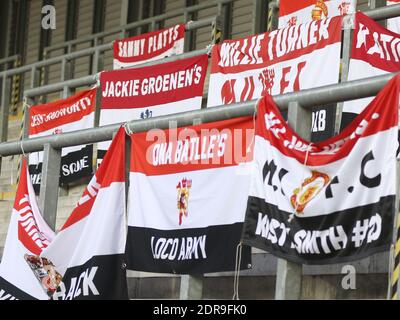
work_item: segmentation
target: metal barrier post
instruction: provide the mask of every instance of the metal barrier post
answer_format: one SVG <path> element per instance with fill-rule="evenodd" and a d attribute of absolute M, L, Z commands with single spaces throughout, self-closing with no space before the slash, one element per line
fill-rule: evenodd
<path fill-rule="evenodd" d="M 96 93 L 95 109 L 94 118 L 94 127 L 99 127 L 100 115 L 101 110 L 101 106 L 102 92 L 100 84 L 97 88 Z"/>
<path fill-rule="evenodd" d="M 0 126 L 1 142 L 7 141 L 8 133 L 8 121 L 10 104 L 11 80 L 10 78 L 4 77 L 2 83 L 2 91 L 0 107 Z"/>
<path fill-rule="evenodd" d="M 2 83 L 2 90 L 0 106 L 0 135 L 1 133 L 0 141 L 2 142 L 7 141 L 8 135 L 8 125 L 9 113 L 10 103 L 11 79 L 4 77 Z M 2 157 L 0 157 L 0 173 L 1 171 L 2 161 Z"/>
<path fill-rule="evenodd" d="M 70 80 L 72 77 L 72 63 L 70 60 L 64 59 L 62 60 L 61 73 L 61 82 L 68 80 Z M 70 88 L 66 86 L 65 86 L 61 94 L 60 98 L 64 99 L 70 96 L 71 92 Z"/>
<path fill-rule="evenodd" d="M 20 101 L 21 81 L 21 74 L 17 74 L 12 77 L 12 89 L 11 87 L 12 97 L 10 103 L 11 105 L 9 109 L 10 109 L 12 114 L 16 114 L 17 113 L 18 103 Z M 17 68 L 21 66 L 21 59 L 19 58 L 15 60 L 14 64 L 14 68 Z"/>
<path fill-rule="evenodd" d="M 223 31 L 223 19 L 219 14 L 218 17 L 217 15 L 212 23 L 212 27 L 211 44 L 216 44 L 220 43 Z"/>
<path fill-rule="evenodd" d="M 355 27 L 355 15 L 346 15 L 343 20 L 343 49 L 341 65 L 340 82 L 346 82 L 348 79 L 350 58 L 352 45 L 353 31 Z M 343 101 L 337 104 L 336 112 L 335 127 L 335 134 L 339 133 L 341 124 L 343 107 Z"/>
<path fill-rule="evenodd" d="M 203 276 L 201 275 L 197 276 L 193 275 L 182 275 L 181 277 L 180 292 L 180 299 L 183 300 L 198 300 L 202 299 L 203 285 Z"/>
<path fill-rule="evenodd" d="M 180 294 L 180 300 L 198 300 L 202 299 L 203 287 L 203 275 L 181 275 Z M 193 125 L 198 125 L 202 123 L 201 118 L 193 118 Z M 174 122 L 175 127 L 178 125 Z"/>
<path fill-rule="evenodd" d="M 193 35 L 193 31 L 191 30 L 187 30 L 186 28 L 184 38 L 184 52 L 188 52 L 192 50 L 192 46 L 193 40 L 192 41 Z M 191 23 L 190 22 L 189 14 L 186 10 L 184 13 L 184 21 L 186 25 L 186 26 Z"/>
<path fill-rule="evenodd" d="M 45 144 L 44 147 L 43 161 L 41 178 L 41 182 L 39 202 L 39 207 L 45 220 L 50 227 L 54 230 L 56 225 L 56 216 L 58 200 L 58 195 L 59 177 L 61 161 L 61 149 L 57 149 L 53 148 L 50 144 Z"/>
<path fill-rule="evenodd" d="M 275 1 L 271 1 L 273 2 L 269 2 L 268 9 L 268 14 L 267 31 L 269 32 L 277 29 L 278 25 L 279 8 L 277 2 Z"/>
<path fill-rule="evenodd" d="M 297 263 L 290 262 L 282 259 L 278 259 L 277 269 L 276 284 L 275 299 L 280 300 L 288 300 L 286 299 L 295 300 L 300 299 L 301 294 L 302 272 L 302 265 Z M 293 129 L 296 132 L 304 139 L 309 141 L 311 137 L 311 110 L 301 107 L 299 103 L 295 101 L 289 103 L 288 110 L 288 118 L 289 124 Z"/>

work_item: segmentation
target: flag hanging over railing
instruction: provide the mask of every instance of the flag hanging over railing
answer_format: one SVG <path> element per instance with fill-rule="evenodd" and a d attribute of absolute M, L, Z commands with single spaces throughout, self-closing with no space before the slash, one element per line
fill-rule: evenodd
<path fill-rule="evenodd" d="M 28 171 L 27 162 L 24 158 L 21 169 L 21 174 L 9 226 L 3 254 L 0 265 L 0 300 L 28 300 L 35 299 L 48 300 L 56 288 L 51 280 L 51 276 L 48 272 L 48 265 L 34 258 L 38 255 L 50 244 L 54 237 L 54 233 L 45 222 L 39 210 L 37 203 L 35 194 Z M 33 272 L 30 267 L 38 263 L 41 264 L 41 268 L 36 268 L 37 272 Z"/>
<path fill-rule="evenodd" d="M 121 70 L 101 73 L 102 102 L 101 103 L 100 126 L 142 119 L 188 111 L 201 109 L 204 83 L 206 75 L 208 62 L 208 56 L 205 54 L 190 58 L 158 65 L 134 69 Z M 98 159 L 102 159 L 110 143 L 109 141 L 98 143 Z"/>
<path fill-rule="evenodd" d="M 184 45 L 185 25 L 181 24 L 172 27 L 147 33 L 132 37 L 116 40 L 114 43 L 114 70 L 126 68 L 142 63 L 156 60 L 184 53 Z"/>
<path fill-rule="evenodd" d="M 56 300 L 79 300 L 88 299 L 93 300 L 128 299 L 127 288 L 125 262 L 124 254 L 126 238 L 125 201 L 125 132 L 122 127 L 115 137 L 101 165 L 87 187 L 77 205 L 51 244 L 41 253 L 41 257 L 51 260 L 56 269 L 62 276 L 62 281 L 52 298 Z"/>
<path fill-rule="evenodd" d="M 396 156 L 398 127 L 398 114 L 400 77 L 395 77 L 385 87 L 361 114 L 343 131 L 337 136 L 325 141 L 315 144 L 307 142 L 297 135 L 284 121 L 271 97 L 267 96 L 261 101 L 258 108 L 252 180 L 248 201 L 243 240 L 244 244 L 250 245 L 267 251 L 279 257 L 299 263 L 315 264 L 341 263 L 363 258 L 380 251 L 388 250 L 392 241 L 392 234 L 395 209 L 396 181 Z"/>
<path fill-rule="evenodd" d="M 354 13 L 356 6 L 356 0 L 279 0 L 279 14 L 278 27 L 283 28 L 312 21 L 317 21 L 322 19 Z"/>
<path fill-rule="evenodd" d="M 251 142 L 254 134 L 252 117 L 247 117 L 169 130 L 153 130 L 147 133 L 138 133 L 131 136 L 132 147 L 129 191 L 128 234 L 126 251 L 129 269 L 149 272 L 187 274 L 198 274 L 225 271 L 233 271 L 235 267 L 236 250 L 241 236 L 249 184 L 248 164 L 252 156 Z M 241 268 L 246 269 L 250 267 L 250 249 L 245 248 L 242 255 Z"/>
<path fill-rule="evenodd" d="M 348 80 L 356 80 L 400 71 L 400 34 L 395 33 L 386 29 L 379 24 L 359 11 L 356 15 L 355 26 L 349 67 Z M 366 98 L 349 101 L 344 102 L 341 125 L 341 130 L 345 127 L 360 113 L 366 108 L 368 104 L 372 101 L 373 97 Z"/>
<path fill-rule="evenodd" d="M 339 79 L 340 59 L 342 27 L 342 17 L 329 18 L 266 33 L 251 36 L 237 40 L 226 40 L 220 45 L 214 46 L 212 52 L 212 62 L 207 106 L 211 107 L 256 99 L 266 94 L 277 95 L 316 87 L 338 83 Z M 313 138 L 320 140 L 334 134 L 335 108 L 317 109 L 313 113 L 313 121 L 312 130 Z"/>
<path fill-rule="evenodd" d="M 94 113 L 96 101 L 96 89 L 90 89 L 78 93 L 66 99 L 56 101 L 42 105 L 31 106 L 29 109 L 30 122 L 29 127 L 29 138 L 33 138 L 93 128 L 94 124 Z M 70 183 L 92 175 L 93 171 L 93 145 L 80 145 L 62 149 L 62 155 L 60 171 L 60 184 Z M 29 155 L 29 170 L 34 187 L 37 193 L 40 188 L 43 157 L 43 152 L 34 152 Z"/>

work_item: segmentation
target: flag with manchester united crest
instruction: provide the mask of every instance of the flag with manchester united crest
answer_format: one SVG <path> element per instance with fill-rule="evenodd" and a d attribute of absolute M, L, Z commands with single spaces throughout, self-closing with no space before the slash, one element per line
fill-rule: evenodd
<path fill-rule="evenodd" d="M 285 122 L 271 97 L 266 95 L 258 106 L 252 175 L 252 180 L 248 200 L 243 239 L 244 244 L 256 247 L 293 262 L 308 264 L 320 264 L 341 263 L 363 258 L 374 253 L 389 249 L 392 238 L 392 232 L 395 209 L 396 179 L 396 156 L 398 128 L 398 114 L 400 77 L 398 76 L 389 82 L 363 112 L 354 119 L 339 135 L 319 143 L 311 143 L 298 136 Z"/>

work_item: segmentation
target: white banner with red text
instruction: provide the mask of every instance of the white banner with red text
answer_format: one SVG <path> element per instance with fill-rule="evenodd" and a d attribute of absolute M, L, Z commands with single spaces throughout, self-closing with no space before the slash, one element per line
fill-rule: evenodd
<path fill-rule="evenodd" d="M 41 105 L 36 105 L 29 108 L 30 121 L 29 128 L 29 138 L 33 138 L 93 128 L 94 124 L 94 114 L 96 99 L 96 88 L 88 90 L 82 91 L 68 98 Z M 60 184 L 70 183 L 92 175 L 93 171 L 93 145 L 81 145 L 77 146 L 67 147 L 62 149 L 62 155 L 60 173 Z M 29 169 L 33 185 L 36 192 L 38 192 L 40 188 L 43 159 L 43 152 L 37 152 L 29 154 Z"/>
<path fill-rule="evenodd" d="M 132 147 L 129 192 L 127 253 L 128 269 L 158 273 L 199 274 L 234 270 L 236 250 L 241 236 L 250 178 L 248 169 L 248 165 L 252 157 L 252 147 L 251 142 L 254 136 L 253 121 L 252 117 L 248 117 L 168 130 L 152 130 L 147 133 L 138 133 L 131 136 Z M 250 268 L 250 252 L 247 247 L 242 254 L 241 269 Z"/>
<path fill-rule="evenodd" d="M 400 35 L 386 29 L 359 11 L 356 15 L 355 26 L 349 68 L 348 81 L 356 80 L 400 71 Z M 341 125 L 342 129 L 348 125 L 358 114 L 362 112 L 373 99 L 372 97 L 348 101 L 344 102 Z"/>
<path fill-rule="evenodd" d="M 266 94 L 276 95 L 327 85 L 338 83 L 339 78 L 342 25 L 342 17 L 337 17 L 330 19 L 325 19 L 257 35 L 251 36 L 237 40 L 228 40 L 219 45 L 213 46 L 212 57 L 212 65 L 208 97 L 208 107 L 216 106 L 257 99 Z M 322 110 L 316 109 L 313 116 L 315 120 L 312 127 L 313 138 L 320 140 L 333 134 L 335 115 L 335 108 L 330 107 Z"/>
<path fill-rule="evenodd" d="M 142 63 L 156 60 L 184 53 L 184 45 L 185 25 L 181 24 L 172 27 L 147 33 L 132 37 L 116 40 L 114 43 L 114 70 L 126 68 Z"/>
<path fill-rule="evenodd" d="M 125 132 L 122 127 L 115 137 L 101 165 L 83 193 L 75 208 L 51 244 L 41 253 L 41 257 L 50 260 L 63 278 L 52 297 L 55 300 L 103 300 L 128 299 L 124 253 L 126 240 L 125 197 Z"/>
<path fill-rule="evenodd" d="M 106 72 L 101 73 L 102 102 L 101 103 L 100 126 L 125 122 L 133 120 L 147 119 L 153 117 L 188 111 L 197 110 L 201 108 L 204 83 L 207 70 L 208 59 L 208 55 L 201 55 L 186 59 L 154 66 L 147 67 Z M 98 144 L 98 159 L 102 159 L 110 143 L 106 141 Z"/>

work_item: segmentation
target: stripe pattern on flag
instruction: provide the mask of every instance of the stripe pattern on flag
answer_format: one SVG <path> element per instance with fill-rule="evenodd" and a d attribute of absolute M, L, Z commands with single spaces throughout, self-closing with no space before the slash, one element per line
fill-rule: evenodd
<path fill-rule="evenodd" d="M 47 292 L 54 292 L 53 288 L 47 287 L 49 276 L 46 270 L 42 269 L 43 272 L 39 275 L 34 273 L 29 266 L 29 257 L 39 255 L 49 244 L 53 239 L 55 235 L 46 223 L 41 215 L 37 204 L 35 195 L 28 171 L 27 162 L 24 158 L 22 163 L 20 179 L 13 208 L 2 258 L 0 266 L 0 300 L 28 300 L 37 299 L 46 300 L 50 298 Z"/>
<path fill-rule="evenodd" d="M 62 281 L 52 299 L 60 300 L 79 300 L 94 299 L 98 300 L 121 299 L 128 299 L 124 253 L 126 238 L 125 203 L 125 132 L 122 127 L 115 137 L 106 156 L 98 170 L 87 187 L 77 205 L 51 244 L 42 252 L 41 256 L 50 259 L 62 276 Z"/>
<path fill-rule="evenodd" d="M 336 17 L 307 23 L 256 35 L 237 40 L 226 40 L 222 44 L 214 46 L 212 52 L 212 61 L 208 99 L 208 107 L 212 107 L 257 99 L 267 94 L 276 95 L 337 83 L 339 78 L 342 25 L 342 17 Z M 323 139 L 333 135 L 335 117 L 334 108 L 325 108 L 321 110 L 317 108 L 313 116 L 314 121 L 312 131 L 312 137 L 314 141 Z"/>
<path fill-rule="evenodd" d="M 393 173 L 396 169 L 396 161 L 399 91 L 400 78 L 396 77 L 384 88 L 367 108 L 339 135 L 325 141 L 313 144 L 301 139 L 284 121 L 271 97 L 267 96 L 260 102 L 257 115 L 255 147 L 252 171 L 252 179 L 247 208 L 243 239 L 244 243 L 267 251 L 277 256 L 297 263 L 312 264 L 340 263 L 363 258 L 380 251 L 387 250 L 391 244 L 395 205 L 396 179 Z"/>
<path fill-rule="evenodd" d="M 254 133 L 252 118 L 239 118 L 230 120 L 182 128 L 135 134 L 131 136 L 132 142 L 131 165 L 129 195 L 127 253 L 128 269 L 161 273 L 196 274 L 234 270 L 236 249 L 241 235 L 249 183 L 248 164 L 252 157 L 251 142 Z M 242 254 L 241 269 L 250 268 L 250 249 L 245 247 Z"/>

